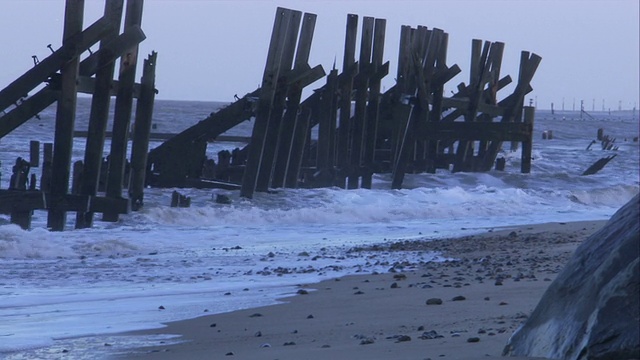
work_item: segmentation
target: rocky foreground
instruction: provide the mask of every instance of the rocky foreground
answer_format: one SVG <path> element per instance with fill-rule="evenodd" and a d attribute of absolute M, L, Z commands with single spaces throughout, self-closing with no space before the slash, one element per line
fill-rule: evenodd
<path fill-rule="evenodd" d="M 591 234 L 603 226 L 605 221 L 592 222 L 558 223 L 527 226 L 514 229 L 493 229 L 483 234 L 455 239 L 395 241 L 369 247 L 352 249 L 352 253 L 374 259 L 382 252 L 438 251 L 448 261 L 417 264 L 409 261 L 392 264 L 387 272 L 364 274 L 300 286 L 295 296 L 284 299 L 282 304 L 203 317 L 169 324 L 166 328 L 141 332 L 135 334 L 181 334 L 184 342 L 172 345 L 162 344 L 113 356 L 118 358 L 145 359 L 436 359 L 486 359 L 500 356 L 510 336 L 527 319 L 551 282 L 562 269 L 578 245 Z"/>

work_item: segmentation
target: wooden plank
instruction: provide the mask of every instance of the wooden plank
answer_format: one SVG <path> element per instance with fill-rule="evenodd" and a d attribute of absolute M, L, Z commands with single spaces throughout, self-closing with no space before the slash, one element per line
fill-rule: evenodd
<path fill-rule="evenodd" d="M 59 95 L 59 91 L 52 90 L 48 87 L 45 87 L 38 92 L 21 103 L 20 106 L 14 108 L 9 112 L 0 118 L 0 139 L 17 128 L 29 119 L 31 119 L 58 99 Z"/>
<path fill-rule="evenodd" d="M 114 0 L 105 3 L 104 17 L 108 19 L 113 26 L 112 31 L 105 35 L 100 44 L 100 49 L 95 54 L 96 66 L 91 69 L 86 64 L 83 70 L 83 63 L 88 64 L 93 60 L 87 59 L 81 63 L 79 71 L 89 72 L 96 68 L 96 75 L 93 86 L 93 92 L 84 158 L 83 175 L 83 181 L 79 190 L 80 195 L 96 196 L 100 175 L 105 137 L 105 133 L 107 126 L 115 65 L 114 59 L 110 55 L 114 53 L 108 47 L 118 36 L 123 10 L 123 0 Z M 77 212 L 75 228 L 87 228 L 92 226 L 93 220 L 93 213 Z"/>
<path fill-rule="evenodd" d="M 119 66 L 119 84 L 118 93 L 115 102 L 113 129 L 113 137 L 111 141 L 109 160 L 109 164 L 107 176 L 105 193 L 106 197 L 114 199 L 121 198 L 125 173 L 126 158 L 127 154 L 128 134 L 131 118 L 133 98 L 133 86 L 135 82 L 136 71 L 138 55 L 138 44 L 128 50 L 121 58 Z M 124 24 L 125 31 L 129 28 L 135 26 L 140 27 L 142 22 L 143 0 L 127 0 Z M 116 222 L 119 217 L 119 213 L 115 212 L 104 212 L 102 219 L 105 221 Z"/>
<path fill-rule="evenodd" d="M 303 84 L 296 82 L 289 87 L 288 92 L 288 99 L 285 113 L 279 130 L 277 156 L 274 167 L 272 183 L 273 187 L 283 187 L 285 183 L 286 174 L 289 170 L 290 164 L 293 135 L 295 132 L 296 120 L 300 106 Z M 299 70 L 309 67 L 308 62 L 315 25 L 317 16 L 314 14 L 304 13 L 294 64 L 294 70 Z M 324 77 L 324 69 L 322 73 Z"/>
<path fill-rule="evenodd" d="M 263 192 L 267 192 L 271 182 L 278 143 L 280 138 L 281 125 L 286 104 L 287 104 L 287 96 L 291 88 L 288 81 L 283 81 L 296 72 L 292 68 L 296 46 L 302 14 L 300 11 L 293 11 L 288 27 L 287 34 L 285 39 L 283 55 L 280 62 L 280 77 L 277 82 L 274 100 L 269 117 L 267 131 L 265 138 L 263 153 L 256 185 L 256 191 Z"/>
<path fill-rule="evenodd" d="M 29 92 L 42 83 L 46 81 L 51 74 L 66 66 L 71 61 L 95 44 L 103 36 L 110 30 L 110 25 L 107 19 L 100 18 L 83 32 L 81 26 L 79 31 L 75 32 L 64 39 L 62 47 L 41 61 L 7 86 L 0 91 L 0 110 L 4 110 L 9 106 L 15 103 L 22 98 L 27 96 Z M 81 7 L 82 1 L 76 0 Z"/>
<path fill-rule="evenodd" d="M 77 98 L 76 84 L 80 59 L 76 56 L 61 68 L 61 94 L 57 105 L 54 146 L 53 153 L 51 187 L 50 194 L 53 200 L 53 204 L 57 204 L 68 192 L 73 141 L 73 132 L 75 121 L 76 102 Z M 63 45 L 73 41 L 73 37 L 82 32 L 84 5 L 84 0 L 67 0 L 65 7 L 65 18 L 63 36 Z M 66 220 L 66 212 L 55 207 L 49 209 L 47 220 L 47 227 L 54 231 L 63 231 Z"/>
<path fill-rule="evenodd" d="M 355 58 L 357 35 L 358 16 L 354 14 L 348 14 L 346 28 L 344 53 L 342 69 L 344 76 L 341 76 L 339 106 L 339 121 L 336 156 L 339 173 L 336 179 L 336 185 L 340 187 L 344 188 L 348 170 L 349 162 L 349 155 L 350 139 L 349 135 L 351 128 L 351 110 L 352 102 L 351 95 L 354 77 L 357 73 Z"/>
<path fill-rule="evenodd" d="M 59 74 L 51 74 L 51 83 L 21 103 L 20 106 L 13 108 L 11 111 L 0 118 L 0 139 L 33 117 L 49 106 L 58 99 L 60 90 L 60 78 Z M 133 27 L 109 43 L 103 48 L 101 43 L 100 49 L 82 61 L 79 68 L 79 75 L 84 76 L 92 76 L 98 69 L 97 58 L 106 53 L 104 63 L 111 63 L 118 57 L 128 48 L 140 42 L 145 39 L 144 32 L 138 27 Z M 110 5 L 116 2 L 107 2 Z"/>
<path fill-rule="evenodd" d="M 30 159 L 29 163 L 31 168 L 37 168 L 39 167 L 40 159 L 40 142 L 38 141 L 34 140 L 30 141 Z"/>
<path fill-rule="evenodd" d="M 531 173 L 532 148 L 533 142 L 532 140 L 533 136 L 532 131 L 527 139 L 522 140 L 521 167 L 521 173 Z M 534 124 L 535 112 L 535 108 L 527 105 L 524 109 L 524 125 L 532 129 Z"/>
<path fill-rule="evenodd" d="M 301 166 L 303 160 L 304 150 L 307 144 L 309 131 L 310 125 L 311 107 L 306 106 L 301 108 L 301 112 L 296 121 L 295 133 L 293 139 L 289 169 L 286 174 L 285 182 L 285 186 L 289 188 L 298 188 L 298 180 Z"/>
<path fill-rule="evenodd" d="M 366 169 L 365 173 L 362 176 L 362 188 L 370 189 L 372 185 L 373 162 L 374 162 L 376 144 L 377 140 L 377 132 L 381 84 L 381 80 L 388 72 L 388 63 L 383 66 L 384 43 L 386 30 L 386 19 L 375 19 L 374 28 L 372 58 L 372 66 L 378 73 L 369 80 L 369 101 L 367 105 L 366 112 L 365 139 L 363 155 L 363 163 Z"/>
<path fill-rule="evenodd" d="M 277 81 L 280 77 L 280 64 L 285 50 L 283 45 L 286 38 L 293 11 L 279 7 L 276 11 L 275 19 L 268 53 L 263 76 L 262 83 L 250 145 L 247 157 L 247 164 L 243 175 L 242 186 L 240 193 L 241 197 L 252 198 L 256 189 L 258 174 L 261 164 L 265 141 L 265 137 L 269 126 L 269 119 L 271 112 L 277 86 Z"/>
<path fill-rule="evenodd" d="M 531 126 L 527 124 L 514 122 L 510 123 L 491 122 L 487 123 L 477 122 L 428 122 L 422 127 L 418 137 L 425 140 L 438 140 L 442 141 L 461 140 L 471 141 L 478 140 L 521 141 L 528 139 L 532 132 Z"/>
<path fill-rule="evenodd" d="M 338 72 L 334 68 L 327 77 L 325 86 L 320 90 L 321 98 L 317 111 L 319 120 L 317 153 L 316 158 L 316 166 L 319 176 L 315 181 L 315 186 L 323 187 L 332 186 L 333 182 L 335 161 L 335 139 L 337 115 L 337 98 Z"/>
<path fill-rule="evenodd" d="M 148 152 L 153 113 L 155 94 L 155 73 L 157 56 L 157 52 L 152 52 L 144 62 L 143 73 L 141 81 L 141 93 L 136 105 L 136 109 L 134 129 L 134 138 L 132 143 L 131 162 L 131 178 L 129 194 L 129 198 L 131 201 L 132 210 L 137 211 L 143 206 L 143 202 L 146 172 L 147 168 L 147 152 Z"/>
<path fill-rule="evenodd" d="M 347 188 L 354 189 L 359 187 L 360 173 L 360 168 L 362 164 L 362 156 L 365 131 L 365 125 L 366 107 L 368 96 L 369 79 L 373 74 L 372 60 L 371 60 L 373 44 L 372 45 L 375 19 L 371 17 L 364 17 L 362 25 L 359 61 L 359 73 L 354 79 L 355 98 L 354 115 L 352 119 L 351 130 L 351 149 L 349 163 L 349 174 L 347 182 Z"/>

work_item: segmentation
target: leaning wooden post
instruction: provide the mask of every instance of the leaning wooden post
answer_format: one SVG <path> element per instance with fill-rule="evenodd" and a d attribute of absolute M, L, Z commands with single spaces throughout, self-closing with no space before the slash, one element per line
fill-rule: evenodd
<path fill-rule="evenodd" d="M 292 10 L 281 8 L 277 9 L 264 72 L 261 87 L 260 95 L 256 112 L 255 122 L 250 140 L 246 166 L 243 174 L 242 185 L 240 196 L 247 198 L 252 198 L 256 189 L 259 170 L 261 166 L 265 142 L 265 138 L 269 124 L 269 119 L 272 111 L 277 85 L 277 81 L 280 76 L 280 66 L 284 51 L 284 44 L 293 12 Z"/>
<path fill-rule="evenodd" d="M 61 204 L 63 199 L 68 194 L 70 171 L 70 165 L 72 152 L 77 94 L 76 90 L 79 65 L 79 57 L 75 57 L 61 68 L 61 93 L 57 105 L 53 159 L 52 166 L 54 170 L 51 180 L 51 207 L 48 214 L 47 225 L 52 231 L 63 231 L 66 220 L 66 211 L 57 208 L 57 204 Z M 65 7 L 65 19 L 63 35 L 63 44 L 82 31 L 83 24 L 84 0 L 67 0 Z"/>
<path fill-rule="evenodd" d="M 535 108 L 530 106 L 523 107 L 524 111 L 524 122 L 529 130 L 528 140 L 522 142 L 521 169 L 521 173 L 530 173 L 531 169 L 532 145 L 534 117 L 535 117 Z"/>
<path fill-rule="evenodd" d="M 291 17 L 287 30 L 287 34 L 283 45 L 284 47 L 283 55 L 280 61 L 280 77 L 276 80 L 277 82 L 273 104 L 269 117 L 262 158 L 260 165 L 256 186 L 256 191 L 263 192 L 267 192 L 270 185 L 277 151 L 284 111 L 287 103 L 287 97 L 290 87 L 288 83 L 288 78 L 291 73 L 299 30 L 302 13 L 298 11 L 293 11 Z M 289 97 L 290 104 L 294 97 Z"/>
<path fill-rule="evenodd" d="M 109 171 L 107 176 L 106 197 L 113 198 L 121 198 L 124 178 L 130 122 L 132 109 L 133 97 L 133 88 L 135 83 L 136 67 L 138 55 L 138 45 L 133 47 L 121 57 L 118 90 L 115 105 L 114 120 L 109 161 Z M 143 0 L 128 0 L 127 5 L 125 19 L 125 29 L 135 26 L 140 26 L 142 21 Z M 119 216 L 117 212 L 110 212 L 108 211 L 103 213 L 103 220 L 114 222 L 118 220 Z"/>
<path fill-rule="evenodd" d="M 91 106 L 84 159 L 83 174 L 83 181 L 78 192 L 83 195 L 93 196 L 97 194 L 100 171 L 102 164 L 103 151 L 108 120 L 112 86 L 115 63 L 108 52 L 104 51 L 98 57 L 99 66 L 95 76 L 95 87 L 91 102 Z M 105 49 L 107 44 L 118 36 L 122 17 L 124 0 L 114 0 L 105 2 L 104 17 L 108 19 L 113 28 L 101 41 L 100 50 Z M 92 226 L 93 220 L 93 212 L 77 212 L 75 228 L 88 228 Z"/>
<path fill-rule="evenodd" d="M 274 167 L 272 183 L 272 187 L 283 187 L 285 184 L 285 176 L 290 167 L 291 149 L 296 123 L 296 119 L 300 109 L 300 102 L 303 88 L 301 83 L 297 82 L 288 88 L 286 111 L 283 117 L 278 136 L 278 148 L 276 152 L 277 157 Z M 298 42 L 294 64 L 294 70 L 301 70 L 308 67 L 308 62 L 313 35 L 317 16 L 315 14 L 305 13 L 303 17 L 302 26 L 300 32 L 300 37 Z"/>
<path fill-rule="evenodd" d="M 143 193 L 145 182 L 147 163 L 147 156 L 149 145 L 151 127 L 155 95 L 155 74 L 157 53 L 153 52 L 147 59 L 144 60 L 143 74 L 141 79 L 140 92 L 136 106 L 135 122 L 134 127 L 134 136 L 132 145 L 131 162 L 131 178 L 129 194 L 131 201 L 132 210 L 137 211 L 143 206 Z"/>

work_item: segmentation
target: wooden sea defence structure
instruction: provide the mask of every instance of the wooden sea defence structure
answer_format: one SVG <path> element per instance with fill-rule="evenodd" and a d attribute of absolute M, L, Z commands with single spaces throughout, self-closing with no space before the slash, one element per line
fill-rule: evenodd
<path fill-rule="evenodd" d="M 239 191 L 241 197 L 252 198 L 255 193 L 280 188 L 340 187 L 346 189 L 371 188 L 373 173 L 389 173 L 393 189 L 400 189 L 407 173 L 435 173 L 438 168 L 458 172 L 504 170 L 505 161 L 496 157 L 505 142 L 522 147 L 521 173 L 530 173 L 534 109 L 523 104 L 541 57 L 522 50 L 518 77 L 511 95 L 497 96 L 514 79 L 500 74 L 504 43 L 472 40 L 469 83 L 460 83 L 448 98 L 444 86 L 463 70 L 457 65 L 447 65 L 448 32 L 435 28 L 402 26 L 395 85 L 382 92 L 382 79 L 389 74 L 390 62 L 384 62 L 386 19 L 347 14 L 342 65 L 339 71 L 335 64 L 328 72 L 321 66 L 308 64 L 317 15 L 290 9 L 277 8 L 263 74 L 260 86 L 180 133 L 169 136 L 161 145 L 149 150 L 155 90 L 155 51 L 145 60 L 141 82 L 135 84 L 138 44 L 146 38 L 141 29 L 143 0 L 106 0 L 104 16 L 83 30 L 83 0 L 66 0 L 63 46 L 0 91 L 0 139 L 55 102 L 57 106 L 55 143 L 45 144 L 39 185 L 30 170 L 40 166 L 39 142 L 30 143 L 30 161 L 17 158 L 8 189 L 0 189 L 0 213 L 10 214 L 12 222 L 29 229 L 33 210 L 48 210 L 48 229 L 63 231 L 67 212 L 76 212 L 76 228 L 91 227 L 95 213 L 102 213 L 102 221 L 117 221 L 120 215 L 143 207 L 145 186 L 165 188 L 219 188 Z M 207 158 L 208 143 L 229 139 L 228 131 L 246 121 L 253 121 L 252 133 L 242 148 L 220 151 L 216 159 Z M 89 129 L 75 129 L 75 103 L 78 92 L 92 94 Z M 72 139 L 79 132 L 87 137 L 83 160 L 71 165 Z M 171 206 L 190 206 L 190 199 L 174 191 Z M 107 129 L 108 110 L 112 96 L 116 98 L 112 130 Z M 323 84 L 304 99 L 304 89 L 319 81 Z M 80 62 L 80 56 L 96 43 L 101 47 Z M 134 97 L 136 101 L 133 137 L 129 132 Z M 102 150 L 108 135 L 111 139 L 108 157 Z M 120 70 L 116 81 L 113 71 L 118 58 Z M 25 96 L 41 84 L 46 85 L 32 96 Z M 128 159 L 127 146 L 130 140 L 132 151 Z M 119 32 L 124 11 L 124 31 Z"/>
<path fill-rule="evenodd" d="M 530 83 L 541 60 L 541 56 L 525 51 L 521 53 L 519 74 L 513 92 L 499 99 L 498 92 L 514 81 L 511 77 L 500 75 L 504 43 L 472 40 L 470 82 L 457 84 L 457 92 L 447 98 L 444 93 L 445 84 L 461 72 L 459 65 L 447 65 L 448 34 L 442 29 L 402 26 L 395 86 L 381 93 L 381 80 L 389 73 L 389 63 L 383 63 L 386 19 L 363 17 L 360 27 L 358 14 L 347 15 L 342 70 L 334 68 L 327 73 L 321 66 L 311 67 L 308 63 L 316 15 L 278 7 L 261 86 L 149 152 L 147 181 L 150 186 L 175 187 L 204 187 L 238 189 L 243 197 L 250 198 L 257 192 L 266 192 L 274 188 L 320 187 L 336 186 L 347 189 L 371 188 L 373 173 L 391 173 L 393 188 L 401 189 L 405 173 L 434 173 L 438 168 L 454 171 L 489 171 L 495 165 L 504 170 L 504 159 L 496 159 L 504 142 L 522 146 L 521 172 L 530 173 L 534 108 L 524 106 L 524 97 L 532 90 Z M 254 120 L 253 132 L 245 148 L 219 152 L 217 161 L 206 157 L 207 142 L 213 141 L 235 126 L 250 119 Z M 303 88 L 324 77 L 324 84 L 304 100 L 301 96 Z"/>
<path fill-rule="evenodd" d="M 134 83 L 139 45 L 146 37 L 141 28 L 143 0 L 118 0 L 105 1 L 104 15 L 88 27 L 83 26 L 84 0 L 66 0 L 62 46 L 40 61 L 34 61 L 34 66 L 0 91 L 0 139 L 52 104 L 56 103 L 55 133 L 54 142 L 45 144 L 39 184 L 35 173 L 29 174 L 30 169 L 39 167 L 39 142 L 33 140 L 30 145 L 30 162 L 18 157 L 14 166 L 9 189 L 0 189 L 0 213 L 10 213 L 11 221 L 26 229 L 30 227 L 33 210 L 48 210 L 47 227 L 55 231 L 63 231 L 67 212 L 76 212 L 76 228 L 91 227 L 94 213 L 103 213 L 103 220 L 116 221 L 119 214 L 129 213 L 131 198 L 134 204 L 141 201 L 141 193 L 145 182 L 149 132 L 153 112 L 156 53 L 152 53 L 145 61 L 141 83 Z M 71 165 L 77 93 L 91 94 L 91 108 L 84 159 Z M 130 199 L 122 195 L 125 175 L 126 151 L 133 98 L 137 98 L 135 125 L 131 162 Z M 108 163 L 102 158 L 110 101 L 114 95 L 115 102 L 114 126 Z M 98 185 L 101 178 L 107 179 L 106 193 L 98 194 Z M 115 63 L 120 58 L 118 80 L 113 80 Z M 93 53 L 88 49 L 99 43 L 99 49 Z M 27 94 L 42 85 L 42 89 L 29 96 Z M 124 14 L 123 33 L 119 32 Z M 81 62 L 81 55 L 89 53 Z"/>

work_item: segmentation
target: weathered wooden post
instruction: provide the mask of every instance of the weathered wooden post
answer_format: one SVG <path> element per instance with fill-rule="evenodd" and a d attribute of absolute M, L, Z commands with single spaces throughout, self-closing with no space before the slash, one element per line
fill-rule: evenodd
<path fill-rule="evenodd" d="M 338 173 L 336 177 L 336 185 L 342 188 L 346 188 L 346 178 L 348 177 L 350 169 L 349 162 L 350 133 L 351 129 L 351 108 L 352 102 L 351 95 L 354 79 L 358 71 L 355 59 L 355 55 L 357 36 L 358 15 L 353 14 L 348 14 L 347 19 L 344 53 L 340 87 L 339 110 L 339 123 L 336 154 L 338 169 Z"/>
<path fill-rule="evenodd" d="M 272 187 L 283 187 L 285 184 L 286 173 L 291 170 L 290 163 L 293 137 L 297 123 L 296 121 L 300 107 L 300 102 L 303 88 L 299 82 L 294 82 L 288 89 L 286 110 L 278 134 L 278 148 L 276 152 L 277 157 L 275 163 L 272 182 Z M 293 72 L 299 72 L 309 67 L 308 62 L 317 15 L 313 14 L 305 13 L 303 17 L 302 25 L 295 58 Z"/>
<path fill-rule="evenodd" d="M 37 141 L 32 140 L 31 142 L 30 140 L 30 159 L 29 163 L 32 168 L 36 168 L 39 167 L 40 143 L 41 142 Z"/>
<path fill-rule="evenodd" d="M 374 18 L 370 17 L 364 17 L 362 26 L 360 48 L 359 63 L 359 71 L 354 80 L 355 98 L 354 115 L 351 126 L 351 149 L 349 163 L 349 171 L 347 185 L 348 189 L 355 189 L 359 187 L 360 174 L 362 155 L 362 151 L 365 133 L 365 127 L 366 105 L 368 97 L 369 78 L 373 71 L 371 63 L 372 45 L 374 25 Z"/>
<path fill-rule="evenodd" d="M 336 103 L 337 99 L 338 71 L 334 68 L 326 78 L 326 84 L 321 91 L 318 109 L 318 140 L 316 160 L 317 173 L 315 186 L 323 187 L 332 186 L 335 174 L 335 139 L 337 115 Z"/>
<path fill-rule="evenodd" d="M 124 180 L 128 140 L 129 136 L 129 128 L 132 110 L 133 94 L 133 90 L 135 82 L 136 69 L 138 54 L 138 45 L 135 45 L 121 57 L 118 91 L 115 103 L 114 120 L 110 152 L 109 172 L 107 176 L 106 197 L 117 199 L 122 198 L 122 190 Z M 143 0 L 127 0 L 124 29 L 141 25 L 142 20 Z M 103 213 L 103 221 L 118 221 L 119 216 L 117 212 L 107 211 Z"/>
<path fill-rule="evenodd" d="M 85 151 L 83 171 L 83 180 L 79 193 L 84 195 L 93 196 L 97 195 L 106 131 L 108 120 L 115 63 L 105 50 L 98 55 L 99 67 L 95 76 L 95 86 L 91 102 L 91 106 Z M 106 49 L 108 43 L 117 37 L 119 32 L 123 10 L 123 0 L 105 1 L 104 17 L 109 20 L 113 27 L 109 33 L 101 40 L 100 50 Z M 93 220 L 93 212 L 77 212 L 75 228 L 87 228 L 92 226 Z"/>
<path fill-rule="evenodd" d="M 266 134 L 269 128 L 269 122 L 280 77 L 281 63 L 285 50 L 284 42 L 287 36 L 294 11 L 278 7 L 276 12 L 276 16 L 273 29 L 259 97 L 254 126 L 250 142 L 250 146 L 247 159 L 247 163 L 244 171 L 240 196 L 247 198 L 252 198 L 256 188 L 264 150 Z"/>
<path fill-rule="evenodd" d="M 155 51 L 144 61 L 143 73 L 141 81 L 140 92 L 136 106 L 136 111 L 134 129 L 134 137 L 132 145 L 131 162 L 131 178 L 129 190 L 129 197 L 131 201 L 132 210 L 137 211 L 143 206 L 143 195 L 147 165 L 147 158 L 155 95 L 155 73 L 157 54 Z"/>
<path fill-rule="evenodd" d="M 51 203 L 48 215 L 47 226 L 54 231 L 63 231 L 66 220 L 66 213 L 63 209 L 59 209 L 57 205 L 62 203 L 63 198 L 67 195 L 69 186 L 70 168 L 73 140 L 77 94 L 76 89 L 79 64 L 79 57 L 75 57 L 61 68 L 61 93 L 57 105 L 54 147 L 52 167 L 54 171 L 51 179 Z M 63 34 L 63 44 L 82 31 L 84 10 L 84 0 L 66 0 L 64 29 Z"/>
<path fill-rule="evenodd" d="M 532 145 L 532 132 L 531 132 L 528 140 L 522 141 L 521 167 L 521 173 L 530 173 L 531 169 Z M 524 109 L 524 123 L 528 125 L 533 128 L 535 113 L 535 108 L 527 105 Z"/>
<path fill-rule="evenodd" d="M 256 191 L 263 192 L 268 191 L 273 172 L 275 158 L 280 138 L 284 111 L 288 93 L 290 88 L 289 84 L 296 46 L 302 14 L 300 11 L 293 11 L 291 16 L 283 46 L 284 48 L 280 64 L 280 74 L 277 80 L 276 89 L 274 99 L 268 121 L 267 133 L 265 135 L 264 147 L 256 185 Z"/>
<path fill-rule="evenodd" d="M 360 187 L 370 189 L 372 185 L 373 162 L 374 162 L 377 137 L 377 132 L 381 84 L 381 79 L 388 74 L 388 62 L 385 68 L 382 68 L 386 27 L 386 19 L 375 19 L 374 26 L 373 45 L 371 65 L 374 72 L 373 76 L 369 80 L 369 98 L 366 110 L 365 137 L 363 155 L 363 162 L 365 169 L 362 175 L 362 183 Z"/>

